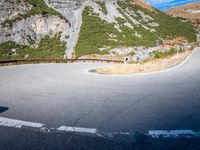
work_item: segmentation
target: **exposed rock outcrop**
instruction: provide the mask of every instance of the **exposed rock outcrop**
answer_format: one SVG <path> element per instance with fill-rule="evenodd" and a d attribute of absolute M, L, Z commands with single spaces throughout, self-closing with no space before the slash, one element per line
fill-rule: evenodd
<path fill-rule="evenodd" d="M 69 27 L 67 23 L 63 20 L 56 16 L 42 17 L 42 15 L 35 15 L 23 20 L 15 22 L 12 27 L 5 27 L 0 30 L 0 41 L 3 42 L 9 41 L 13 41 L 19 44 L 26 45 L 31 45 L 29 44 L 33 41 L 38 41 L 44 37 L 45 35 L 49 35 L 50 37 L 54 37 L 57 33 L 61 33 L 67 35 L 69 30 Z M 62 39 L 60 40 L 64 40 L 66 39 Z"/>
<path fill-rule="evenodd" d="M 82 22 L 82 12 L 84 8 L 86 0 L 44 0 L 48 6 L 53 8 L 57 11 L 58 11 L 66 17 L 70 24 L 69 33 L 69 37 L 67 43 L 67 47 L 66 54 L 68 58 L 72 57 L 72 55 L 73 51 L 78 39 L 78 34 L 79 34 Z"/>
<path fill-rule="evenodd" d="M 16 18 L 19 14 L 24 14 L 28 12 L 32 9 L 32 5 L 29 4 L 23 1 L 11 0 L 13 1 L 4 0 L 0 0 L 0 11 L 1 9 L 0 16 L 0 23 L 3 23 L 4 21 Z"/>
<path fill-rule="evenodd" d="M 66 38 L 69 34 L 69 24 L 63 19 L 62 19 L 58 16 L 52 15 L 48 15 L 44 16 L 41 14 L 32 15 L 32 16 L 23 19 L 16 19 L 21 15 L 23 15 L 29 12 L 30 12 L 33 7 L 33 6 L 28 3 L 24 0 L 18 0 L 20 1 L 15 0 L 11 1 L 1 0 L 0 6 L 1 8 L 0 19 L 1 17 L 0 24 L 0 43 L 8 41 L 12 41 L 22 45 L 29 45 L 36 41 L 37 42 L 38 42 L 47 35 L 53 38 L 56 34 L 60 33 L 62 34 L 61 39 L 61 41 L 66 41 Z M 12 21 L 11 25 L 4 24 L 6 20 Z"/>

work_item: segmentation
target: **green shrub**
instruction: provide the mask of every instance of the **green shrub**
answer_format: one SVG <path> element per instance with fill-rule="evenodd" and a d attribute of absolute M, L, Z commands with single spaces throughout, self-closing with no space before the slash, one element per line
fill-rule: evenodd
<path fill-rule="evenodd" d="M 0 44 L 0 60 L 7 59 L 11 59 L 11 50 L 12 48 L 16 48 L 18 46 L 15 42 L 9 41 L 10 42 L 5 42 Z"/>
<path fill-rule="evenodd" d="M 103 13 L 107 15 L 108 13 L 105 3 L 106 2 L 98 2 L 98 4 L 99 4 L 101 8 Z"/>
<path fill-rule="evenodd" d="M 28 46 L 20 45 L 19 45 L 14 42 L 8 41 L 10 42 L 5 42 L 0 44 L 0 60 L 22 58 L 24 58 L 26 54 L 27 56 L 28 54 L 29 58 L 63 58 L 63 57 L 65 53 L 66 46 L 65 43 L 61 42 L 60 39 L 60 35 L 58 35 L 52 38 L 51 38 L 48 36 L 44 37 L 40 42 L 37 48 L 32 48 Z M 16 54 L 18 55 L 10 55 L 12 54 L 11 51 L 12 47 L 16 49 Z"/>
<path fill-rule="evenodd" d="M 163 52 L 161 51 L 155 51 L 153 52 L 154 58 L 164 58 L 168 56 L 172 56 L 173 55 L 177 52 L 176 49 L 172 48 L 168 51 Z"/>

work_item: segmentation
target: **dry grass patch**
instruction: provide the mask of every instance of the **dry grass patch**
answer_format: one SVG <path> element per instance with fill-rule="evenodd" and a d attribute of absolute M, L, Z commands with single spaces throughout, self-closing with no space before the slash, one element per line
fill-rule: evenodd
<path fill-rule="evenodd" d="M 113 67 L 97 68 L 96 71 L 97 73 L 104 74 L 124 74 L 141 73 L 145 73 L 159 71 L 171 68 L 176 66 L 186 59 L 192 52 L 193 51 L 188 51 L 187 53 L 185 52 L 180 53 L 178 59 L 176 53 L 175 55 L 164 58 L 157 59 L 153 59 L 148 61 L 144 63 L 132 64 L 128 64 L 118 65 Z"/>

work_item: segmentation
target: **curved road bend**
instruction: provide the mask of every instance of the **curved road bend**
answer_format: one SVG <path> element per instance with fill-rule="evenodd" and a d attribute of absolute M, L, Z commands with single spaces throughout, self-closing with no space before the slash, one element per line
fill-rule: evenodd
<path fill-rule="evenodd" d="M 79 127 L 96 128 L 103 131 L 128 131 L 126 132 L 136 131 L 145 132 L 149 130 L 157 130 L 162 129 L 166 130 L 183 129 L 200 130 L 200 47 L 195 52 L 185 64 L 179 68 L 159 73 L 142 75 L 120 75 L 109 76 L 86 72 L 86 69 L 104 66 L 106 64 L 49 64 L 27 65 L 0 67 L 0 105 L 3 107 L 8 107 L 8 110 L 0 114 L 3 117 L 34 122 L 42 123 L 56 128 L 62 125 Z"/>

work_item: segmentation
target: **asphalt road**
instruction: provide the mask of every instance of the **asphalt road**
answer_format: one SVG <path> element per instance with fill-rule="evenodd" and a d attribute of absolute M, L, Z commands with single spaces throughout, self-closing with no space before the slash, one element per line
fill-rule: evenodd
<path fill-rule="evenodd" d="M 188 129 L 200 132 L 200 49 L 199 47 L 185 64 L 178 68 L 163 72 L 150 74 L 134 75 L 102 75 L 88 72 L 86 69 L 104 66 L 106 64 L 48 64 L 26 65 L 0 67 L 0 105 L 3 110 L 0 109 L 1 117 L 33 122 L 42 123 L 51 128 L 57 128 L 63 125 L 90 128 L 96 128 L 101 131 L 108 132 L 146 132 L 150 130 L 171 130 Z"/>

